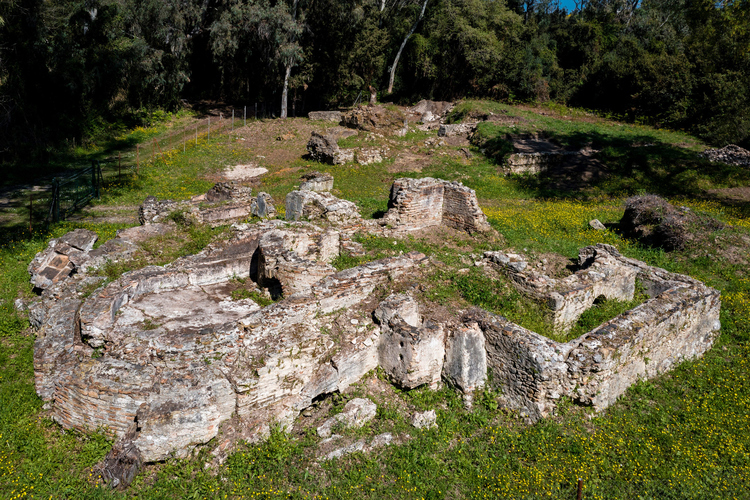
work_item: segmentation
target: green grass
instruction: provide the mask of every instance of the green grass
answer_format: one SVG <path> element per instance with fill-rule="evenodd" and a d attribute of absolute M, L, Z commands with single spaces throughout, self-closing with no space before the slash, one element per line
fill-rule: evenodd
<path fill-rule="evenodd" d="M 684 363 L 664 376 L 634 385 L 613 407 L 598 415 L 563 400 L 558 415 L 529 426 L 511 412 L 498 408 L 497 395 L 487 391 L 476 396 L 473 411 L 464 411 L 460 396 L 453 389 L 395 391 L 393 398 L 378 400 L 378 416 L 370 425 L 370 432 L 395 432 L 403 443 L 365 455 L 359 454 L 319 464 L 314 456 L 318 440 L 313 434 L 291 435 L 276 431 L 265 444 L 243 445 L 216 470 L 203 467 L 211 459 L 204 450 L 187 460 L 173 460 L 147 467 L 125 494 L 95 488 L 89 469 L 105 454 L 111 443 L 102 432 L 81 434 L 63 430 L 45 418 L 33 385 L 33 334 L 26 330 L 28 322 L 14 311 L 13 301 L 30 295 L 26 265 L 48 240 L 79 226 L 95 230 L 103 240 L 113 238 L 118 225 L 64 223 L 33 231 L 12 228 L 0 234 L 0 498 L 249 498 L 476 498 L 574 498 L 577 477 L 584 480 L 584 499 L 662 499 L 747 498 L 750 470 L 750 281 L 746 263 L 717 246 L 669 253 L 624 239 L 614 230 L 599 232 L 587 227 L 593 217 L 610 224 L 621 218 L 623 196 L 642 190 L 663 193 L 687 206 L 734 225 L 738 234 L 746 237 L 750 224 L 744 208 L 704 199 L 701 189 L 746 183 L 747 173 L 698 161 L 691 153 L 703 146 L 681 133 L 613 123 L 571 113 L 572 119 L 534 114 L 532 110 L 476 101 L 471 106 L 511 113 L 527 119 L 516 128 L 541 131 L 572 147 L 592 140 L 601 146 L 600 158 L 612 168 L 613 175 L 585 192 L 557 192 L 530 178 L 507 178 L 498 174 L 496 159 L 482 157 L 475 146 L 471 163 L 438 157 L 420 173 L 388 173 L 386 165 L 328 167 L 300 160 L 290 164 L 302 170 L 265 177 L 259 190 L 269 191 L 279 203 L 307 169 L 332 172 L 338 196 L 358 202 L 365 217 L 384 212 L 393 177 L 430 175 L 460 181 L 476 190 L 490 222 L 504 237 L 500 242 L 480 239 L 470 244 L 446 239 L 442 245 L 412 238 L 403 240 L 360 236 L 370 259 L 419 249 L 439 262 L 437 271 L 424 279 L 424 296 L 449 305 L 459 300 L 509 314 L 519 321 L 536 320 L 534 307 L 471 266 L 473 255 L 488 249 L 511 248 L 534 255 L 552 251 L 572 260 L 580 247 L 600 242 L 616 245 L 623 254 L 672 271 L 690 275 L 722 291 L 722 334 L 714 347 L 701 359 Z M 108 184 L 101 203 L 108 206 L 138 204 L 147 194 L 183 199 L 205 191 L 211 184 L 202 176 L 223 166 L 248 160 L 249 152 L 224 145 L 203 143 L 146 165 L 140 177 Z M 190 235 L 191 228 L 180 228 L 179 237 L 156 241 L 146 248 L 147 258 L 162 262 L 200 249 L 222 231 Z M 439 429 L 418 431 L 409 427 L 403 408 L 437 411 Z M 484 140 L 501 139 L 508 130 L 488 123 L 479 128 Z M 341 256 L 333 264 L 341 270 L 365 259 Z M 620 311 L 620 306 L 587 319 L 587 327 Z M 653 148 L 630 148 L 635 141 L 658 144 Z M 747 246 L 739 248 L 741 258 L 747 258 Z M 125 271 L 113 269 L 111 279 Z"/>

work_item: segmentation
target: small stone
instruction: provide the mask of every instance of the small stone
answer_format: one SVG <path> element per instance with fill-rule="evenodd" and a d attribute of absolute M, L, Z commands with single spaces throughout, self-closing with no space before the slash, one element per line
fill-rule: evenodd
<path fill-rule="evenodd" d="M 607 229 L 606 228 L 598 219 L 594 219 L 589 222 L 589 226 L 594 229 L 599 231 L 603 231 Z"/>
<path fill-rule="evenodd" d="M 344 407 L 342 412 L 327 420 L 321 426 L 317 428 L 318 435 L 323 438 L 331 436 L 333 426 L 340 425 L 346 428 L 356 428 L 361 427 L 366 423 L 373 419 L 376 415 L 377 407 L 373 402 L 365 398 L 357 398 L 348 402 Z"/>
<path fill-rule="evenodd" d="M 436 422 L 437 416 L 435 410 L 430 410 L 428 411 L 415 413 L 412 419 L 412 424 L 415 428 L 419 429 L 428 428 L 437 428 L 438 426 Z"/>
<path fill-rule="evenodd" d="M 351 319 L 351 321 L 350 321 L 352 325 L 357 325 L 359 324 L 359 320 L 355 319 Z"/>
<path fill-rule="evenodd" d="M 370 444 L 370 448 L 376 448 L 390 445 L 393 441 L 394 437 L 391 433 L 384 433 L 378 435 L 373 438 Z"/>

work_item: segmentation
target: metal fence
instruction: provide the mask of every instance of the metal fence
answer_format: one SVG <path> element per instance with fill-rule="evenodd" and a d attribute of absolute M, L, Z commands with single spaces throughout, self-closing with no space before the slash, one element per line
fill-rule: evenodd
<path fill-rule="evenodd" d="M 53 179 L 52 188 L 52 197 L 47 218 L 53 222 L 63 220 L 69 215 L 83 206 L 95 197 L 99 199 L 102 183 L 102 172 L 99 160 L 94 160 L 90 166 L 72 175 Z"/>

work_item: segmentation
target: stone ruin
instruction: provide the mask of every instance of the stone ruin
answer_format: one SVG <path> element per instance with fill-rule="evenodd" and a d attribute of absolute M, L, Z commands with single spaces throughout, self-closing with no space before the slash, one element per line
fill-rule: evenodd
<path fill-rule="evenodd" d="M 334 127 L 323 133 L 313 131 L 307 145 L 307 150 L 310 157 L 319 162 L 337 165 L 353 162 L 363 165 L 382 162 L 389 154 L 389 148 L 385 146 L 376 147 L 342 148 L 338 145 L 338 140 L 347 137 L 358 134 L 353 130 L 340 127 Z"/>
<path fill-rule="evenodd" d="M 469 233 L 491 231 L 485 215 L 479 207 L 475 192 L 459 183 L 430 178 L 413 179 L 402 178 L 395 181 L 391 189 L 389 204 L 389 209 L 380 224 L 387 224 L 399 231 L 411 231 L 442 224 Z"/>
<path fill-rule="evenodd" d="M 655 377 L 669 370 L 682 361 L 700 356 L 709 349 L 719 334 L 720 292 L 690 277 L 669 272 L 623 256 L 611 245 L 599 244 L 579 250 L 579 265 L 581 270 L 570 277 L 556 282 L 547 277 L 526 269 L 523 260 L 508 254 L 488 252 L 485 258 L 508 273 L 521 290 L 537 298 L 546 298 L 559 326 L 566 326 L 600 295 L 631 299 L 635 278 L 644 284 L 649 300 L 567 343 L 555 342 L 500 317 L 475 308 L 466 315 L 464 321 L 475 325 L 483 332 L 487 346 L 487 362 L 495 381 L 503 390 L 502 398 L 505 404 L 534 420 L 551 415 L 561 397 L 566 396 L 578 403 L 600 410 L 609 406 L 636 381 Z"/>
<path fill-rule="evenodd" d="M 730 144 L 722 148 L 708 149 L 698 154 L 699 156 L 713 162 L 721 162 L 730 165 L 741 166 L 746 167 L 750 166 L 750 151 L 739 146 Z"/>
<path fill-rule="evenodd" d="M 490 382 L 502 390 L 503 403 L 533 421 L 552 414 L 561 396 L 603 410 L 636 381 L 663 373 L 682 360 L 702 355 L 712 344 L 719 332 L 720 293 L 689 277 L 671 273 L 623 256 L 607 244 L 584 248 L 580 253 L 581 272 L 558 282 L 528 271 L 522 257 L 489 251 L 485 262 L 509 273 L 516 284 L 532 296 L 546 299 L 564 327 L 600 294 L 628 297 L 636 278 L 645 283 L 650 300 L 568 343 L 554 342 L 485 310 L 456 311 L 452 318 L 435 318 L 430 302 L 419 293 L 418 278 L 431 269 L 431 259 L 417 252 L 373 261 L 338 272 L 330 263 L 343 252 L 361 251 L 352 236 L 359 231 L 396 236 L 408 231 L 445 224 L 465 232 L 490 228 L 473 191 L 458 183 L 429 179 L 399 179 L 393 185 L 387 222 L 363 220 L 353 203 L 310 189 L 288 193 L 286 219 L 232 224 L 231 237 L 165 266 L 147 266 L 110 281 L 91 272 L 99 262 L 127 258 L 142 239 L 167 227 L 157 222 L 124 231 L 94 251 L 95 234 L 81 229 L 53 241 L 28 268 L 41 296 L 30 308 L 30 319 L 38 331 L 33 355 L 36 389 L 54 419 L 65 428 L 86 429 L 106 428 L 119 439 L 101 465 L 111 485 L 127 486 L 142 463 L 189 456 L 196 447 L 209 444 L 216 461 L 221 462 L 239 440 L 252 442 L 266 438 L 274 424 L 289 429 L 297 416 L 321 396 L 345 389 L 379 366 L 391 382 L 408 389 L 424 385 L 435 388 L 445 381 L 458 389 L 470 405 L 472 394 Z M 232 301 L 230 289 L 239 282 L 280 299 L 264 308 L 249 298 Z"/>
<path fill-rule="evenodd" d="M 249 216 L 254 215 L 261 218 L 270 218 L 276 215 L 272 197 L 267 193 L 261 192 L 253 199 L 252 194 L 252 189 L 232 182 L 219 182 L 205 194 L 195 197 L 187 201 L 159 200 L 153 196 L 148 196 L 139 209 L 139 223 L 144 224 L 160 223 L 175 220 L 188 225 L 193 224 L 207 224 L 213 226 L 218 226 L 245 219 Z"/>

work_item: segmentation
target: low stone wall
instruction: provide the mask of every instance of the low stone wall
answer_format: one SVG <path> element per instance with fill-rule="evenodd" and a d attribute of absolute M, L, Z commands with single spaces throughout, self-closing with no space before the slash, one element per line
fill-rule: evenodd
<path fill-rule="evenodd" d="M 520 411 L 533 421 L 551 415 L 560 396 L 567 396 L 579 403 L 594 406 L 598 411 L 612 404 L 627 388 L 638 380 L 650 378 L 669 370 L 678 362 L 700 356 L 710 348 L 719 333 L 720 293 L 689 277 L 671 273 L 622 256 L 611 246 L 600 244 L 581 250 L 580 265 L 596 270 L 598 262 L 608 266 L 618 265 L 627 270 L 622 275 L 633 274 L 646 283 L 651 299 L 568 343 L 558 343 L 514 324 L 504 318 L 476 309 L 465 318 L 465 322 L 476 322 L 484 332 L 487 342 L 487 362 L 496 384 L 501 387 L 507 405 Z"/>
<path fill-rule="evenodd" d="M 518 255 L 499 252 L 486 252 L 485 257 L 507 274 L 513 283 L 520 291 L 534 299 L 548 305 L 553 318 L 555 332 L 564 332 L 569 330 L 583 313 L 591 307 L 597 298 L 604 297 L 611 300 L 628 301 L 633 299 L 637 272 L 632 266 L 624 266 L 610 254 L 602 253 L 586 267 L 563 279 L 554 279 L 534 271 Z"/>
<path fill-rule="evenodd" d="M 339 111 L 313 111 L 308 113 L 308 117 L 310 120 L 329 121 L 337 123 L 341 122 L 343 114 Z"/>
<path fill-rule="evenodd" d="M 485 215 L 479 207 L 475 191 L 457 182 L 452 182 L 431 178 L 412 179 L 400 178 L 393 182 L 390 194 L 389 209 L 382 220 L 398 231 L 411 231 L 442 224 L 471 233 L 491 230 Z"/>
<path fill-rule="evenodd" d="M 517 153 L 511 154 L 507 161 L 507 164 L 505 169 L 506 173 L 517 174 L 539 174 L 562 162 L 567 156 L 577 154 L 576 152 L 554 151 L 544 151 L 546 152 L 526 153 Z"/>

